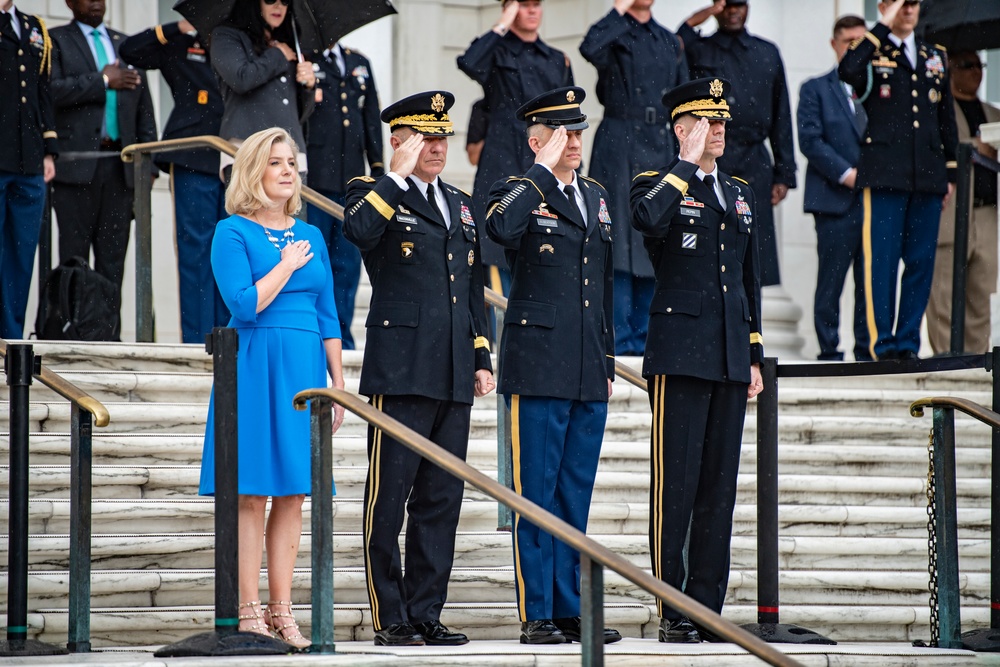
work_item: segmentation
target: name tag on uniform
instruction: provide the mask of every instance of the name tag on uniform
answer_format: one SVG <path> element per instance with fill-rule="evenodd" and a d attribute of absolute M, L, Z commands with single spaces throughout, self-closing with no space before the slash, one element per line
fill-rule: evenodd
<path fill-rule="evenodd" d="M 693 233 L 684 233 L 682 237 L 682 248 L 687 249 L 696 249 L 697 245 L 697 234 Z"/>
<path fill-rule="evenodd" d="M 701 210 L 696 208 L 680 207 L 680 214 L 695 217 L 701 217 Z"/>
<path fill-rule="evenodd" d="M 536 218 L 537 224 L 543 227 L 551 227 L 553 228 L 558 226 L 558 222 L 554 219 L 540 218 Z"/>
<path fill-rule="evenodd" d="M 406 216 L 397 214 L 396 218 L 400 222 L 408 224 L 417 224 L 418 222 L 417 218 L 412 216 Z"/>

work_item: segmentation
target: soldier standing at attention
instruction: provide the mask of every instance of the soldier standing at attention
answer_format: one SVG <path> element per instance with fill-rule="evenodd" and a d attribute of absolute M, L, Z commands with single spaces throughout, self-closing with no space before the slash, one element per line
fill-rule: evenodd
<path fill-rule="evenodd" d="M 484 93 L 484 107 L 489 112 L 489 123 L 476 174 L 473 193 L 476 214 L 479 219 L 485 219 L 486 205 L 491 186 L 497 181 L 513 174 L 524 173 L 531 165 L 534 158 L 525 141 L 514 112 L 529 99 L 554 88 L 573 84 L 573 76 L 568 56 L 544 43 L 538 36 L 543 14 L 541 0 L 502 0 L 502 14 L 497 23 L 487 32 L 473 41 L 465 53 L 457 58 L 458 68 L 482 86 Z M 489 285 L 497 291 L 505 290 L 510 276 L 505 263 L 503 249 L 489 239 L 483 239 L 483 262 L 487 266 Z"/>
<path fill-rule="evenodd" d="M 629 220 L 628 197 L 631 176 L 651 165 L 666 164 L 676 152 L 673 135 L 668 130 L 669 118 L 660 104 L 663 94 L 689 79 L 688 67 L 681 42 L 673 33 L 653 20 L 651 10 L 654 0 L 616 0 L 612 11 L 590 28 L 580 46 L 580 53 L 598 70 L 597 97 L 605 108 L 604 117 L 595 136 L 589 174 L 608 188 L 610 195 L 609 206 L 612 219 L 624 224 L 613 225 L 615 330 L 617 356 L 643 354 L 648 322 L 648 311 L 653 292 L 653 270 L 642 244 L 642 236 L 624 221 Z"/>
<path fill-rule="evenodd" d="M 579 87 L 563 87 L 536 97 L 517 110 L 517 119 L 528 124 L 526 142 L 535 156 L 535 164 L 523 175 L 497 182 L 490 195 L 487 234 L 506 249 L 512 280 L 500 354 L 500 389 L 511 413 L 514 491 L 585 533 L 614 376 L 611 229 L 607 191 L 595 181 L 576 176 L 582 153 L 582 131 L 589 126 L 580 107 L 586 93 Z M 523 644 L 553 644 L 581 640 L 579 552 L 515 514 L 513 536 L 516 591 Z M 616 630 L 604 629 L 605 644 L 622 639 Z"/>
<path fill-rule="evenodd" d="M 652 409 L 650 547 L 653 574 L 717 613 L 722 611 L 729 576 L 731 532 L 746 403 L 763 389 L 760 369 L 763 353 L 761 331 L 757 236 L 753 191 L 747 183 L 722 172 L 717 162 L 726 148 L 727 123 L 731 119 L 729 83 L 717 78 L 697 79 L 672 90 L 663 99 L 680 144 L 679 157 L 658 171 L 643 172 L 635 178 L 631 192 L 632 225 L 642 233 L 657 278 L 643 368 Z M 717 641 L 717 637 L 659 601 L 659 641 L 673 643 Z"/>
<path fill-rule="evenodd" d="M 780 284 L 780 271 L 773 210 L 786 196 L 788 189 L 796 187 L 796 182 L 791 109 L 784 67 L 778 48 L 772 43 L 749 33 L 745 28 L 749 7 L 747 0 L 715 0 L 714 4 L 696 13 L 680 26 L 677 33 L 685 45 L 692 78 L 717 77 L 733 82 L 728 103 L 741 111 L 726 128 L 727 151 L 718 164 L 727 173 L 744 179 L 753 190 L 757 204 L 755 221 L 760 254 L 760 279 L 763 286 Z M 702 38 L 694 29 L 714 14 L 719 29 L 709 37 Z"/>
<path fill-rule="evenodd" d="M 839 66 L 840 78 L 861 93 L 868 118 L 856 183 L 863 191 L 863 246 L 866 280 L 866 305 L 871 355 L 877 359 L 917 359 L 919 350 L 921 321 L 930 295 L 942 205 L 955 190 L 957 133 L 945 51 L 913 36 L 920 12 L 920 0 L 896 0 L 879 3 L 880 21 L 846 52 Z M 902 258 L 904 266 L 896 309 L 898 264 Z"/>
<path fill-rule="evenodd" d="M 0 338 L 21 340 L 35 255 L 46 202 L 46 184 L 55 176 L 54 159 L 58 153 L 55 115 L 50 89 L 52 43 L 43 22 L 37 17 L 17 11 L 11 0 L 0 0 L 0 146 L 4 146 L 0 153 Z"/>
<path fill-rule="evenodd" d="M 478 233 L 470 196 L 438 178 L 446 163 L 448 138 L 455 133 L 448 113 L 455 96 L 440 90 L 412 95 L 387 107 L 380 117 L 392 129 L 390 172 L 379 178 L 364 176 L 349 181 L 343 235 L 359 247 L 373 288 L 359 391 L 377 408 L 463 460 L 467 451 L 473 398 L 487 395 L 494 387 L 485 318 L 483 278 Z M 372 426 L 368 430 L 369 473 L 365 485 L 363 543 L 368 588 L 376 645 L 460 645 L 469 640 L 440 623 L 453 561 L 455 539 L 464 489 L 463 482 Z M 405 513 L 407 517 L 405 565 L 401 559 L 398 540 Z"/>
<path fill-rule="evenodd" d="M 315 95 L 315 109 L 309 121 L 307 156 L 310 164 L 309 185 L 336 203 L 344 205 L 348 179 L 365 174 L 365 157 L 372 177 L 384 175 L 382 129 L 379 117 L 380 109 L 371 64 L 366 57 L 354 50 L 336 44 L 316 58 L 317 89 Z M 342 231 L 343 222 L 312 205 L 307 205 L 307 220 L 320 229 L 326 241 L 334 277 L 334 290 L 345 350 L 356 349 L 351 329 L 355 306 L 355 298 L 360 279 L 361 257 L 356 247 L 345 240 Z"/>

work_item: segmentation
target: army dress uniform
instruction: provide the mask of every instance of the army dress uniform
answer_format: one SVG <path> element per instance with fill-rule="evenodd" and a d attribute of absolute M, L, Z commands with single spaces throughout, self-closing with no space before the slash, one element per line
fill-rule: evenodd
<path fill-rule="evenodd" d="M 309 121 L 307 153 L 310 166 L 309 185 L 336 203 L 344 205 L 348 180 L 366 173 L 366 157 L 371 177 L 384 175 L 382 132 L 379 103 L 370 61 L 359 52 L 337 45 L 331 50 L 325 51 L 315 59 L 317 81 L 316 107 Z M 342 221 L 311 204 L 307 204 L 307 219 L 321 230 L 327 245 L 334 277 L 334 289 L 345 349 L 356 349 L 351 331 L 361 267 L 361 257 L 356 247 L 344 239 Z"/>
<path fill-rule="evenodd" d="M 485 108 L 489 110 L 489 124 L 475 179 L 473 193 L 476 213 L 481 219 L 485 217 L 487 200 L 492 186 L 498 180 L 526 171 L 535 159 L 525 140 L 523 125 L 514 114 L 523 103 L 551 89 L 573 85 L 573 75 L 569 59 L 563 52 L 548 45 L 540 39 L 527 43 L 510 31 L 503 36 L 491 30 L 474 40 L 464 54 L 457 58 L 458 68 L 483 87 Z M 484 264 L 505 268 L 504 250 L 489 239 L 483 239 Z"/>
<path fill-rule="evenodd" d="M 727 125 L 726 150 L 719 163 L 721 169 L 746 181 L 752 188 L 757 202 L 756 219 L 761 262 L 759 268 L 762 286 L 780 284 L 780 271 L 773 211 L 770 203 L 773 183 L 784 184 L 791 188 L 796 188 L 796 170 L 790 101 L 784 65 L 777 46 L 744 30 L 736 34 L 728 34 L 720 30 L 705 38 L 685 23 L 676 32 L 685 45 L 692 78 L 715 77 L 733 82 L 727 102 L 739 111 Z M 770 153 L 764 142 L 769 142 Z"/>
<path fill-rule="evenodd" d="M 595 181 L 577 176 L 569 187 L 560 182 L 547 167 L 535 163 L 525 174 L 498 182 L 491 190 L 486 232 L 505 249 L 512 279 L 501 346 L 499 390 L 511 410 L 514 491 L 585 532 L 607 414 L 608 380 L 614 378 L 612 219 L 609 212 L 607 191 Z M 513 540 L 517 601 L 522 628 L 521 643 L 533 643 L 528 622 L 543 620 L 562 621 L 580 616 L 579 553 L 515 514 Z M 588 127 L 580 108 L 585 91 L 570 86 L 543 94 L 518 109 L 518 119 L 573 131 Z M 605 642 L 621 638 L 616 631 L 606 631 Z M 572 199 L 563 190 L 573 186 Z"/>
<path fill-rule="evenodd" d="M 407 179 L 405 190 L 388 174 L 379 178 L 357 177 L 348 184 L 344 236 L 360 249 L 372 286 L 360 390 L 374 406 L 464 460 L 467 450 L 475 371 L 492 369 L 485 332 L 484 290 L 478 230 L 469 195 L 437 178 L 433 186 L 441 215 L 435 212 L 414 175 Z M 463 490 L 463 483 L 377 429 L 368 427 L 369 470 L 364 499 L 364 551 L 373 624 L 377 634 L 401 624 L 437 623 L 446 598 Z M 455 99 L 450 93 L 431 92 L 411 96 L 386 108 L 381 118 L 393 128 L 408 126 L 425 135 L 453 136 L 452 124 L 446 112 Z M 407 516 L 405 574 L 402 570 L 398 540 L 406 509 Z"/>
<path fill-rule="evenodd" d="M 19 339 L 23 337 L 24 321 L 35 255 L 46 202 L 46 188 L 43 176 L 43 160 L 46 155 L 55 157 L 58 152 L 54 108 L 50 94 L 51 54 L 52 45 L 43 20 L 20 12 L 12 6 L 9 13 L 0 12 L 0 146 L 4 146 L 0 153 L 0 338 Z"/>
<path fill-rule="evenodd" d="M 219 153 L 212 148 L 157 153 L 154 157 L 157 167 L 169 172 L 174 205 L 179 281 L 182 342 L 187 343 L 202 343 L 215 326 L 226 326 L 231 315 L 220 294 L 211 269 L 210 252 L 216 224 L 230 215 L 225 211 L 225 186 L 219 176 Z M 121 60 L 135 67 L 159 71 L 171 89 L 174 105 L 163 131 L 162 140 L 219 134 L 223 112 L 223 104 L 217 81 L 200 36 L 182 33 L 177 22 L 155 26 L 125 39 L 119 50 Z"/>
<path fill-rule="evenodd" d="M 945 50 L 911 36 L 910 46 L 902 48 L 885 24 L 878 23 L 847 51 L 839 65 L 840 78 L 861 94 L 869 122 L 862 144 L 856 184 L 861 189 L 864 206 L 863 247 L 866 270 L 866 302 L 871 356 L 882 359 L 916 357 L 920 347 L 920 325 L 930 294 L 942 204 L 948 184 L 956 181 L 957 132 Z M 898 312 L 895 312 L 898 264 L 901 258 L 905 267 L 900 286 Z"/>
<path fill-rule="evenodd" d="M 754 192 L 747 184 L 716 169 L 711 186 L 698 177 L 699 166 L 677 159 L 662 169 L 638 174 L 631 189 L 632 225 L 641 232 L 657 277 L 643 367 L 652 407 L 650 545 L 653 574 L 716 612 L 721 612 L 728 582 L 730 545 L 740 449 L 752 365 L 763 361 Z M 678 87 L 663 99 L 675 118 L 684 112 L 719 120 L 730 119 L 724 80 L 703 78 Z M 666 620 L 679 619 L 679 613 L 657 601 L 659 615 Z M 686 572 L 682 552 L 690 525 L 690 541 Z"/>
<path fill-rule="evenodd" d="M 653 271 L 642 242 L 642 236 L 625 222 L 629 219 L 628 196 L 631 176 L 653 165 L 666 164 L 675 153 L 675 140 L 669 129 L 669 116 L 659 102 L 666 92 L 689 79 L 688 67 L 683 47 L 678 37 L 652 19 L 642 24 L 627 13 L 622 16 L 614 9 L 590 28 L 580 46 L 581 53 L 598 71 L 597 96 L 606 111 L 595 136 L 589 174 L 609 189 L 611 218 L 623 224 L 614 225 L 615 293 L 615 338 L 617 355 L 642 355 L 648 320 L 648 308 L 653 289 Z"/>

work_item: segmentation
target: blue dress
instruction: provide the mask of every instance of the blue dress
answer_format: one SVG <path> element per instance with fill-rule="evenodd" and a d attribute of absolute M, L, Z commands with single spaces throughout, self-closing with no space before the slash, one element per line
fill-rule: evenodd
<path fill-rule="evenodd" d="M 280 254 L 259 224 L 235 214 L 218 223 L 212 245 L 211 258 L 213 272 L 221 294 L 232 315 L 229 326 L 238 330 L 239 352 L 237 361 L 239 458 L 238 487 L 240 495 L 283 496 L 310 493 L 311 484 L 309 411 L 295 411 L 292 402 L 294 395 L 305 389 L 328 386 L 324 339 L 341 337 L 333 290 L 333 278 L 326 246 L 320 230 L 297 219 L 293 226 L 294 240 L 309 240 L 314 257 L 294 273 L 275 299 L 258 314 L 256 310 L 258 296 L 256 282 L 278 265 Z M 203 450 L 200 489 L 202 495 L 214 495 L 214 393 L 213 389 Z M 284 246 L 283 231 L 271 230 L 271 234 Z"/>

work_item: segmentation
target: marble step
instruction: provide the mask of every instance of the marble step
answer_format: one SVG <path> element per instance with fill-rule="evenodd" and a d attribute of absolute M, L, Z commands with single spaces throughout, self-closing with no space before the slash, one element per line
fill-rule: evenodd
<path fill-rule="evenodd" d="M 784 536 L 778 538 L 781 570 L 927 571 L 927 537 L 900 538 L 895 536 L 875 537 Z M 171 533 L 167 534 L 138 534 L 94 535 L 92 539 L 92 561 L 94 569 L 201 569 L 214 567 L 214 536 L 208 533 Z M 510 534 L 495 531 L 461 532 L 457 535 L 455 564 L 459 567 L 487 567 L 510 566 L 512 557 Z M 68 568 L 69 540 L 68 535 L 34 535 L 29 540 L 29 568 L 35 570 L 59 570 Z M 641 567 L 649 567 L 647 534 L 591 534 L 595 540 Z M 989 536 L 971 538 L 959 537 L 963 573 L 989 571 Z M 334 563 L 339 567 L 363 567 L 361 533 L 338 532 L 334 543 Z M 735 535 L 732 544 L 733 568 L 756 569 L 756 536 Z M 304 531 L 298 563 L 302 568 L 310 564 L 311 534 Z M 0 562 L 6 562 L 8 537 L 0 534 Z"/>
<path fill-rule="evenodd" d="M 826 474 L 802 475 L 782 474 L 779 481 L 779 503 L 784 504 L 829 505 L 859 505 L 901 507 L 926 507 L 926 477 L 855 477 Z M 145 499 L 197 497 L 200 471 L 198 466 L 92 466 L 93 499 Z M 594 484 L 594 502 L 643 502 L 649 495 L 649 478 L 646 472 L 599 471 Z M 29 470 L 29 494 L 35 498 L 69 498 L 71 469 L 67 466 L 36 466 Z M 332 470 L 339 498 L 362 498 L 369 471 L 359 466 L 337 467 Z M 979 478 L 959 478 L 957 482 L 958 505 L 965 508 L 989 506 L 991 480 Z M 757 497 L 757 475 L 744 473 L 738 476 L 737 502 L 752 503 Z M 470 499 L 493 502 L 488 495 L 468 485 L 464 496 Z M 0 465 L 0 493 L 9 489 L 9 467 Z M 491 478 L 496 479 L 496 470 L 482 470 Z"/>
<path fill-rule="evenodd" d="M 926 511 L 921 507 L 779 505 L 779 527 L 782 536 L 845 537 L 849 538 L 894 536 L 910 538 L 926 538 Z M 157 499 L 148 502 L 126 499 L 93 501 L 92 506 L 92 533 L 105 535 L 134 533 L 165 534 L 176 532 L 200 532 L 211 534 L 214 530 L 214 502 L 207 498 Z M 617 502 L 594 502 L 589 513 L 589 531 L 594 534 L 627 534 L 641 536 L 648 534 L 649 505 L 644 501 L 635 503 Z M 70 501 L 66 499 L 34 499 L 29 504 L 29 531 L 31 535 L 64 534 L 69 531 Z M 486 532 L 497 528 L 497 503 L 466 499 L 461 510 L 459 531 Z M 363 503 L 361 498 L 348 499 L 339 496 L 334 502 L 334 528 L 339 532 L 360 532 L 362 523 Z M 990 511 L 963 507 L 959 511 L 961 537 L 976 538 L 990 535 Z M 734 535 L 756 536 L 757 517 L 755 503 L 737 504 L 734 513 Z M 7 531 L 7 499 L 0 499 L 0 532 Z M 311 504 L 308 497 L 303 505 L 304 525 L 308 527 L 311 515 Z"/>
<path fill-rule="evenodd" d="M 784 571 L 778 577 L 782 605 L 834 604 L 843 605 L 919 605 L 928 601 L 928 576 L 926 572 L 831 571 Z M 94 571 L 91 576 L 91 605 L 95 607 L 127 607 L 139 609 L 191 605 L 214 605 L 215 578 L 213 569 L 196 570 Z M 449 582 L 448 602 L 470 604 L 515 603 L 515 579 L 513 566 L 491 568 L 454 567 Z M 66 571 L 33 571 L 28 578 L 28 609 L 68 607 L 69 579 Z M 360 567 L 337 567 L 334 572 L 335 601 L 342 604 L 368 605 L 368 589 L 364 569 Z M 625 604 L 630 603 L 654 604 L 651 595 L 615 572 L 605 571 L 605 603 Z M 754 604 L 757 600 L 758 577 L 754 570 L 732 570 L 725 604 Z M 990 577 L 988 572 L 975 572 L 961 576 L 960 587 L 963 602 L 968 605 L 989 604 Z M 291 599 L 296 603 L 309 604 L 312 589 L 310 569 L 300 568 L 293 574 Z M 261 581 L 261 599 L 266 600 L 268 582 L 266 572 Z M 0 572 L 0 585 L 7 591 L 8 574 Z"/>
<path fill-rule="evenodd" d="M 911 477 L 926 475 L 928 463 L 926 442 L 919 446 L 869 444 L 848 445 L 837 442 L 819 442 L 800 444 L 781 442 L 779 450 L 779 469 L 782 474 L 835 474 L 847 476 L 888 476 Z M 203 434 L 155 433 L 108 434 L 97 430 L 92 441 L 94 464 L 135 466 L 158 465 L 200 465 L 203 443 Z M 602 447 L 600 467 L 602 471 L 648 471 L 648 441 L 616 441 L 607 438 Z M 39 465 L 67 464 L 70 454 L 70 437 L 68 433 L 31 433 L 30 462 Z M 989 477 L 991 454 L 989 449 L 959 446 L 956 457 L 958 477 Z M 367 466 L 367 442 L 365 437 L 337 435 L 333 449 L 334 465 Z M 467 461 L 479 469 L 496 467 L 496 438 L 471 439 Z M 741 455 L 741 471 L 749 474 L 756 470 L 756 443 L 744 439 Z M 8 464 L 9 440 L 0 434 L 0 465 Z"/>
<path fill-rule="evenodd" d="M 93 608 L 91 616 L 91 635 L 94 647 L 160 645 L 180 640 L 196 633 L 214 630 L 214 609 L 209 606 L 186 606 L 136 610 L 125 607 Z M 441 621 L 453 629 L 465 632 L 474 640 L 516 639 L 520 627 L 514 603 L 471 604 L 447 603 L 442 612 Z M 656 631 L 658 620 L 650 606 L 639 604 L 605 604 L 605 623 L 618 629 L 626 636 L 639 637 Z M 335 641 L 372 641 L 373 631 L 368 604 L 338 604 L 334 611 Z M 68 627 L 68 613 L 65 607 L 35 610 L 28 618 L 28 637 L 47 642 L 65 644 Z M 293 610 L 304 635 L 308 636 L 311 625 L 310 606 L 295 604 Z M 0 624 L 6 624 L 6 615 L 0 615 Z"/>

